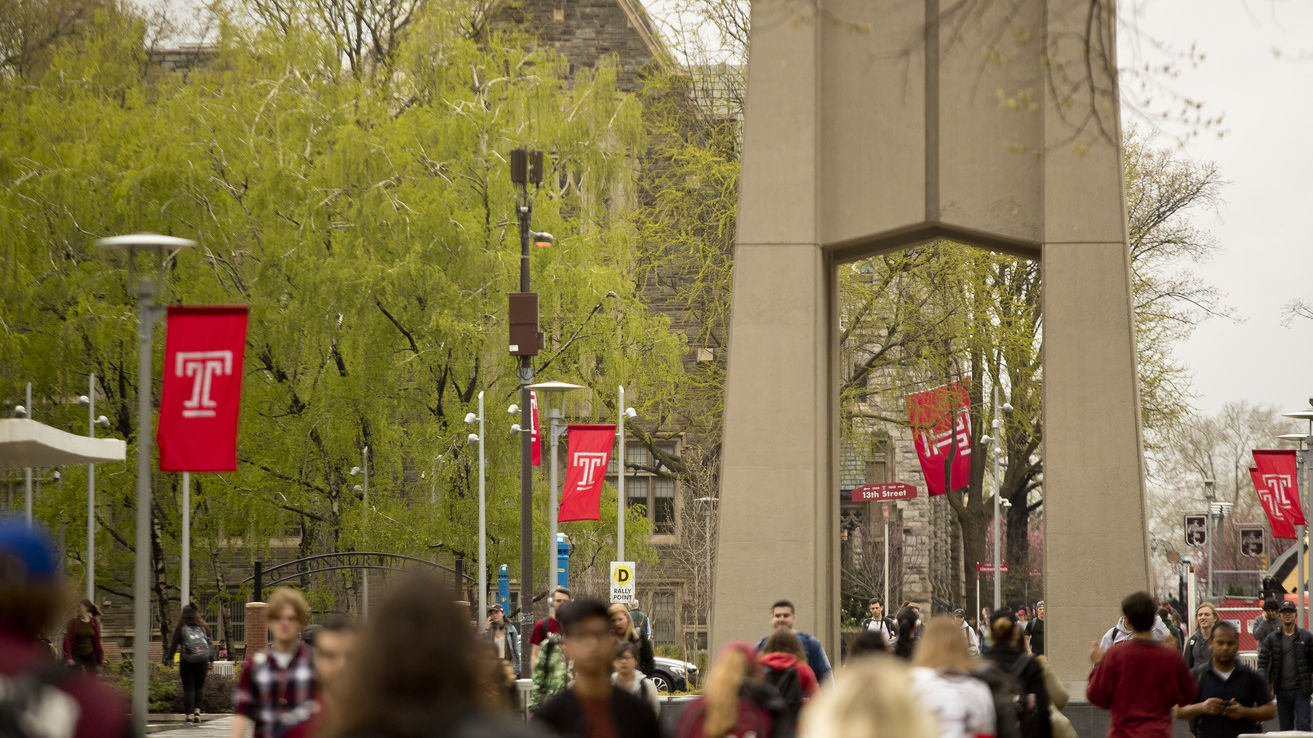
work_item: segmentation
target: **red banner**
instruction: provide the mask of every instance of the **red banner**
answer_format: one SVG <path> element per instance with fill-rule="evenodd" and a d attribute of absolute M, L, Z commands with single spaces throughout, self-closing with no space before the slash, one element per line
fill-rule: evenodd
<path fill-rule="evenodd" d="M 212 472 L 237 470 L 236 447 L 247 321 L 247 306 L 173 306 L 168 308 L 163 381 L 157 438 L 160 454 L 160 470 L 167 471 Z"/>
<path fill-rule="evenodd" d="M 541 442 L 538 405 L 536 395 L 536 391 L 530 390 L 530 397 L 531 419 L 531 465 L 536 466 L 541 465 Z"/>
<path fill-rule="evenodd" d="M 951 489 L 961 489 L 969 485 L 971 444 L 969 387 L 971 377 L 966 377 L 963 381 L 906 396 L 910 425 L 929 495 L 945 494 L 945 472 L 951 453 Z"/>
<path fill-rule="evenodd" d="M 1253 455 L 1259 474 L 1259 479 L 1275 496 L 1285 517 L 1294 525 L 1305 525 L 1305 519 L 1300 502 L 1296 454 L 1295 450 L 1254 450 Z"/>
<path fill-rule="evenodd" d="M 590 425 L 569 425 L 568 430 L 568 464 L 558 517 L 559 522 L 585 520 L 600 520 L 600 497 L 616 435 L 616 426 L 609 424 L 594 424 Z"/>
<path fill-rule="evenodd" d="M 1274 538 L 1294 539 L 1297 537 L 1294 529 L 1294 525 L 1282 512 L 1280 503 L 1270 490 L 1261 480 L 1258 468 L 1252 466 L 1249 470 L 1256 492 L 1268 518 Z"/>

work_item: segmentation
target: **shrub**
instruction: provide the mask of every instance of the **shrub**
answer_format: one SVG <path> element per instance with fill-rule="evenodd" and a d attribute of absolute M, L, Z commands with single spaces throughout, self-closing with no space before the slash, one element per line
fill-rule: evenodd
<path fill-rule="evenodd" d="M 183 713 L 181 682 L 177 667 L 172 665 L 152 664 L 148 693 L 148 710 L 152 713 Z M 207 713 L 232 712 L 232 698 L 236 683 L 234 679 L 211 672 L 206 678 L 201 710 Z M 128 669 L 107 669 L 103 677 L 108 684 L 130 699 L 132 691 L 132 671 Z"/>

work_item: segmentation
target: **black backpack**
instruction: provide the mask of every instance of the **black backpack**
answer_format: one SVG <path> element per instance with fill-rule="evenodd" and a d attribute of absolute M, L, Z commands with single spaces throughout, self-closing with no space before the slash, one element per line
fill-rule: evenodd
<path fill-rule="evenodd" d="M 1035 736 L 1044 735 L 1041 727 L 1043 722 L 1035 693 L 1027 691 L 1022 675 L 1033 659 L 1031 655 L 1021 654 L 1008 671 L 1008 675 L 1011 679 L 1016 693 L 1016 697 L 1013 703 L 1019 726 L 1021 737 L 1028 738 Z"/>
<path fill-rule="evenodd" d="M 211 656 L 211 645 L 209 637 L 202 628 L 191 625 L 181 625 L 180 657 L 183 662 L 190 663 L 200 663 L 209 661 Z"/>
<path fill-rule="evenodd" d="M 790 714 L 796 719 L 802 709 L 804 697 L 797 669 L 793 665 L 782 669 L 767 668 L 765 676 L 765 681 L 775 687 L 780 694 Z"/>
<path fill-rule="evenodd" d="M 1022 701 L 1020 693 L 1010 673 L 1005 672 L 991 661 L 986 661 L 984 666 L 971 672 L 972 676 L 984 682 L 990 689 L 995 711 L 995 738 L 1023 738 L 1020 722 L 1018 706 Z"/>

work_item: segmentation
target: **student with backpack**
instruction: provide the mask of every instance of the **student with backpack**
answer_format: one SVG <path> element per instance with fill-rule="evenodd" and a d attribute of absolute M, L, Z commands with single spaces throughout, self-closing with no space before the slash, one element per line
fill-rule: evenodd
<path fill-rule="evenodd" d="M 722 649 L 708 672 L 702 694 L 681 713 L 675 734 L 677 738 L 726 738 L 730 736 L 765 738 L 794 738 L 796 726 L 777 690 L 763 681 L 763 671 L 755 649 L 750 643 L 730 643 Z"/>
<path fill-rule="evenodd" d="M 1021 647 L 1022 632 L 1015 618 L 1008 611 L 1000 611 L 994 617 L 990 625 L 991 640 L 995 645 L 984 655 L 984 659 L 1006 675 L 1012 691 L 1011 707 L 1015 713 L 1021 738 L 1050 738 L 1052 734 L 1050 715 L 1050 700 L 1045 680 L 1044 669 L 1034 656 L 1022 652 Z"/>
<path fill-rule="evenodd" d="M 774 686 L 783 698 L 792 718 L 796 722 L 803 705 L 819 688 L 815 674 L 807 663 L 801 642 L 791 628 L 779 627 L 767 639 L 761 651 L 760 661 L 764 669 L 764 681 Z"/>
<path fill-rule="evenodd" d="M 184 606 L 170 642 L 169 655 L 179 653 L 179 671 L 182 685 L 184 712 L 184 722 L 199 723 L 202 710 L 205 680 L 214 660 L 214 651 L 211 632 L 201 615 L 196 604 L 192 602 Z"/>

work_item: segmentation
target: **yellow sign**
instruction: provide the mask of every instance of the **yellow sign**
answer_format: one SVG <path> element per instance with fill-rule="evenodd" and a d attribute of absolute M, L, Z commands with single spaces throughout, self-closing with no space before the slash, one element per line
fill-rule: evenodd
<path fill-rule="evenodd" d="M 634 572 L 634 562 L 622 562 L 612 561 L 611 566 L 611 601 L 626 603 L 635 598 L 636 590 Z"/>

